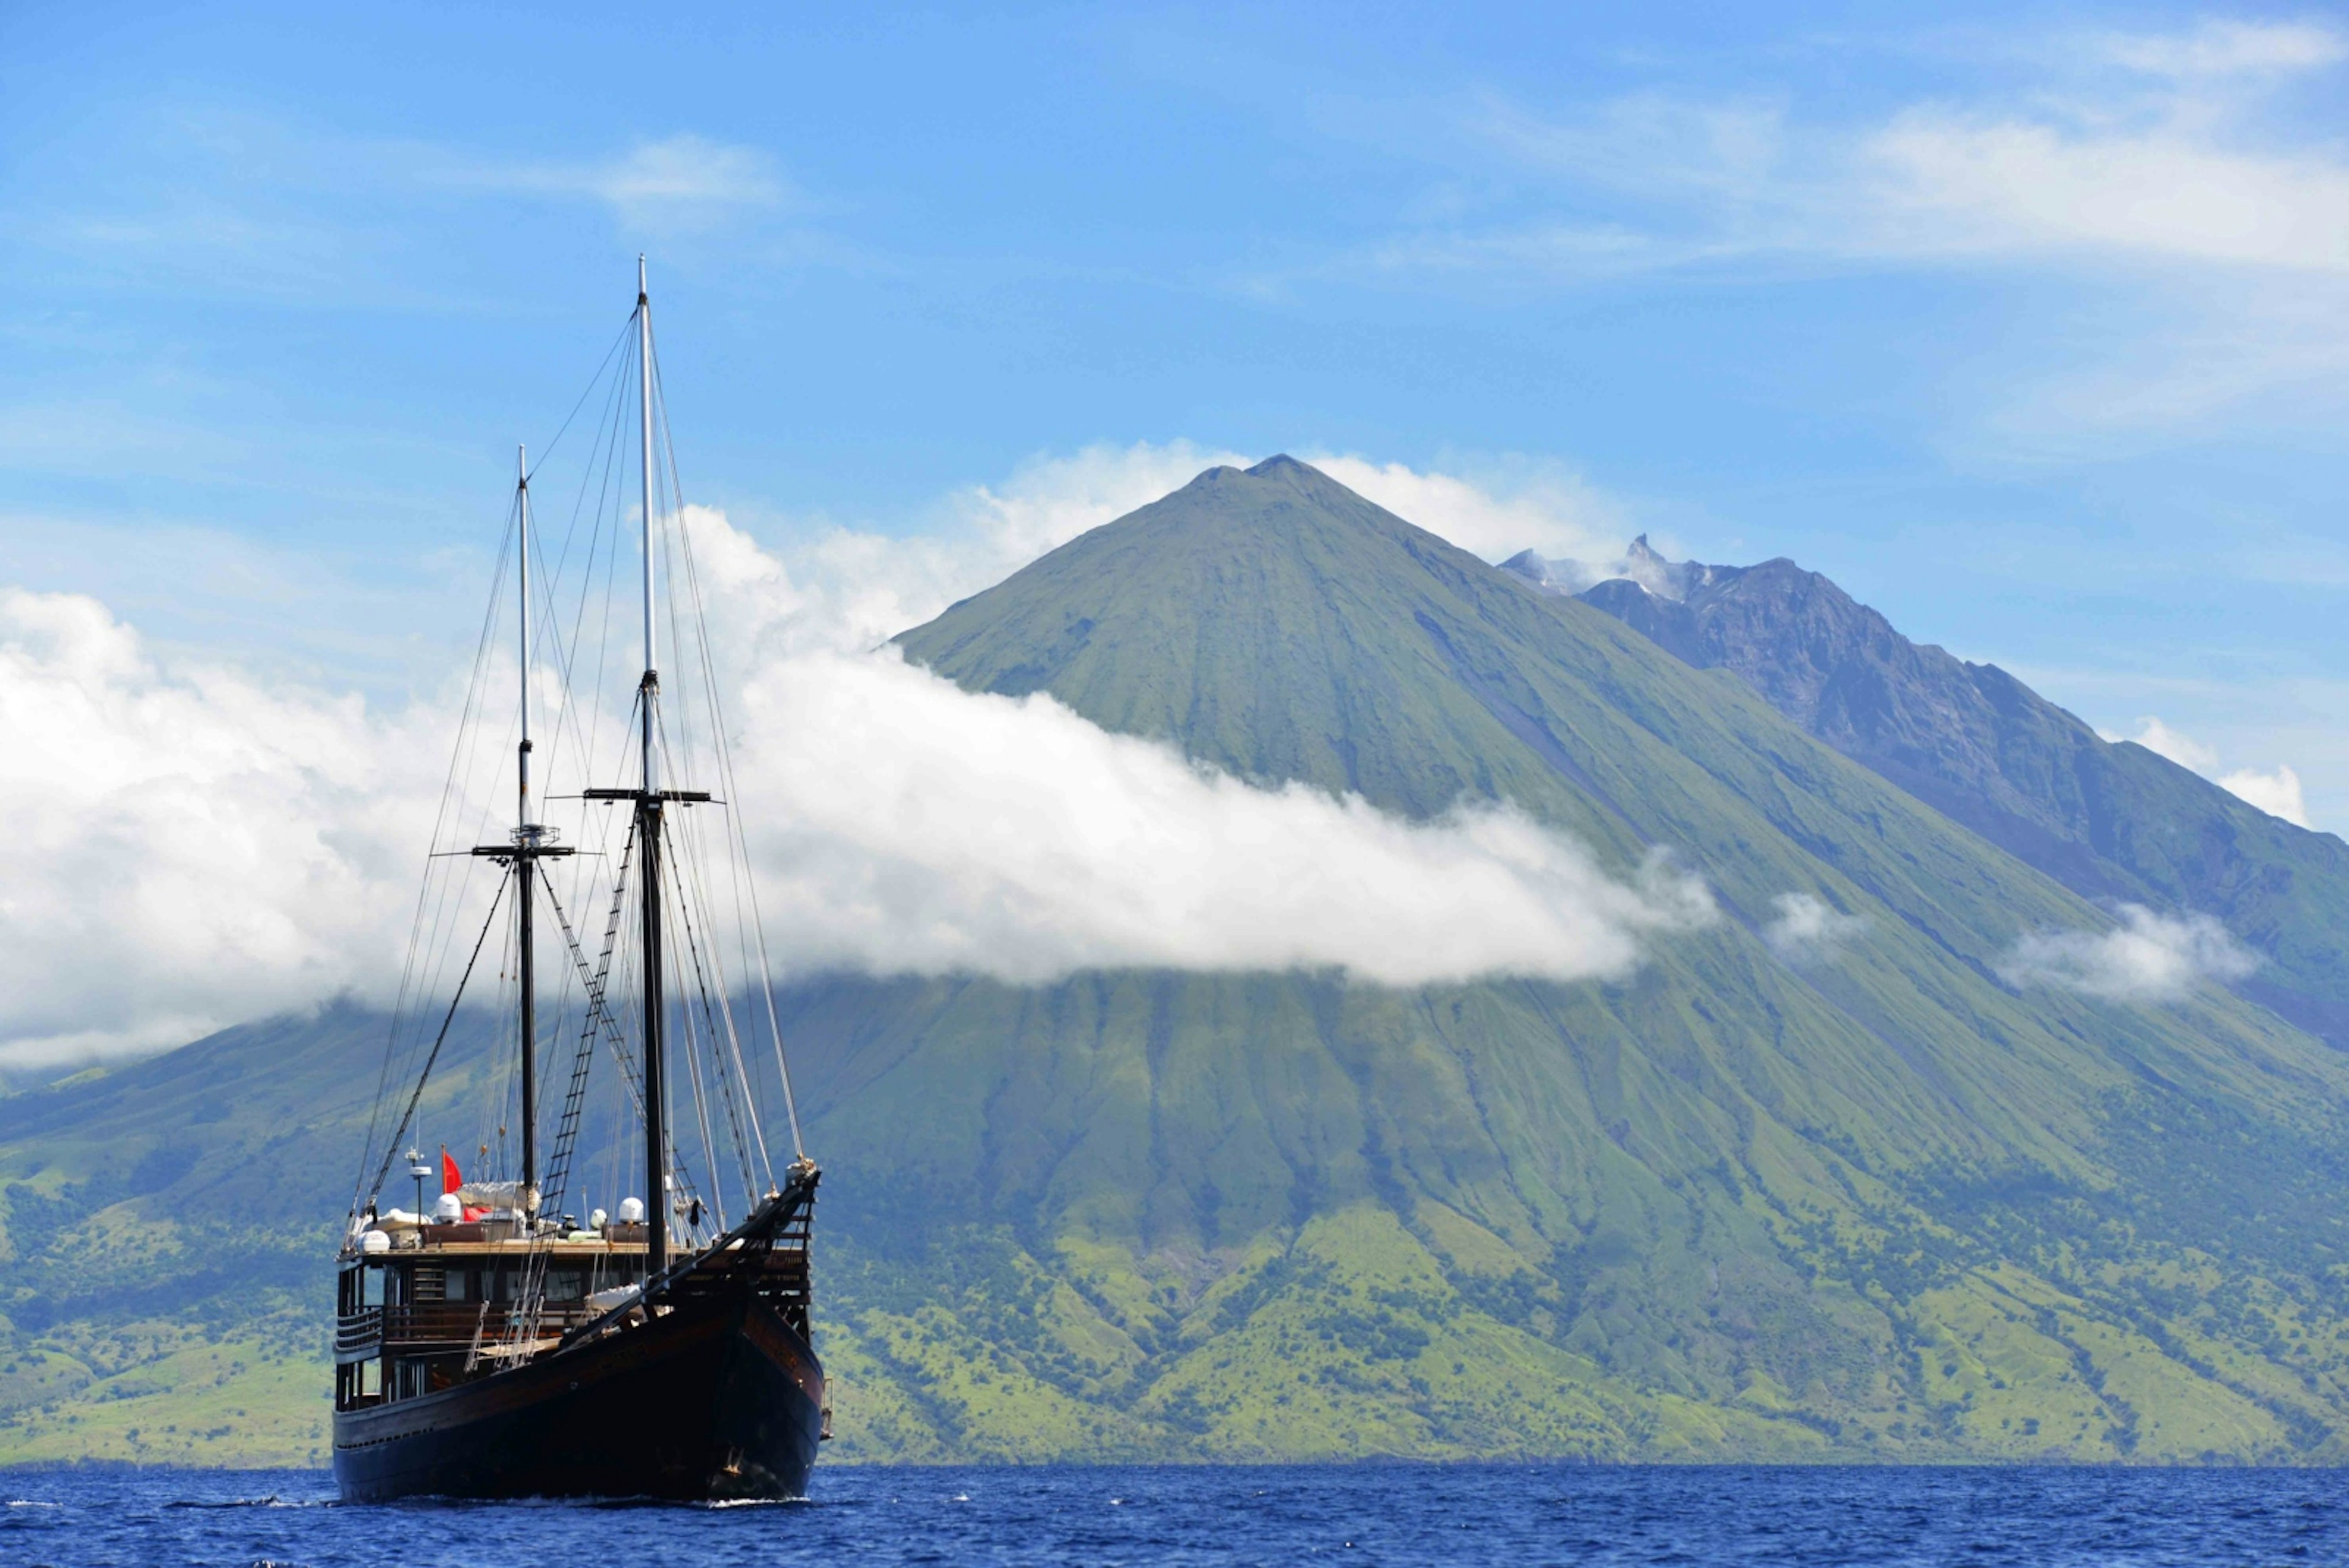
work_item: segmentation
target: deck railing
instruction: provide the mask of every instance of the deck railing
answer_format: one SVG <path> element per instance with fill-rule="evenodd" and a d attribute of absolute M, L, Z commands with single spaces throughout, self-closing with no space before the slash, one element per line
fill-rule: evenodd
<path fill-rule="evenodd" d="M 378 1305 L 360 1308 L 339 1318 L 335 1339 L 335 1350 L 338 1359 L 364 1358 L 363 1354 L 380 1342 L 384 1309 Z"/>
<path fill-rule="evenodd" d="M 381 1337 L 391 1344 L 459 1344 L 491 1343 L 503 1335 L 520 1313 L 518 1303 L 457 1302 L 450 1303 L 421 1303 L 383 1309 Z M 584 1302 L 549 1302 L 538 1315 L 542 1334 L 557 1333 L 593 1315 Z"/>
<path fill-rule="evenodd" d="M 336 1361 L 346 1364 L 403 1352 L 471 1351 L 502 1343 L 523 1315 L 519 1303 L 508 1302 L 426 1301 L 400 1304 L 363 1306 L 344 1314 L 337 1321 L 334 1344 Z M 759 1292 L 804 1334 L 809 1299 L 808 1261 L 803 1241 L 800 1249 L 716 1254 L 700 1270 L 679 1280 L 673 1300 L 688 1301 L 726 1289 L 725 1282 L 747 1268 L 763 1275 Z M 548 1300 L 534 1317 L 535 1340 L 556 1338 L 605 1314 L 581 1299 Z"/>

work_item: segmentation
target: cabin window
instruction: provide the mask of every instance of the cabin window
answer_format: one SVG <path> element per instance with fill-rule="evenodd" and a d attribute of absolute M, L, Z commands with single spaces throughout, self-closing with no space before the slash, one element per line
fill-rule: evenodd
<path fill-rule="evenodd" d="M 385 1271 L 379 1267 L 367 1267 L 362 1272 L 361 1289 L 362 1293 L 360 1304 L 364 1306 L 380 1306 L 385 1304 Z"/>
<path fill-rule="evenodd" d="M 444 1286 L 444 1300 L 448 1302 L 464 1302 L 478 1299 L 479 1293 L 476 1271 L 450 1267 L 446 1272 Z"/>
<path fill-rule="evenodd" d="M 572 1301 L 579 1299 L 585 1294 L 583 1272 L 576 1269 L 549 1270 L 546 1277 L 545 1294 L 548 1300 Z"/>

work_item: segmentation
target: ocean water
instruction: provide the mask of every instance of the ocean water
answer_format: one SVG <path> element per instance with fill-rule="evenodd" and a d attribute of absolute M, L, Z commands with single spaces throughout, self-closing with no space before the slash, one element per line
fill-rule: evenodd
<path fill-rule="evenodd" d="M 1599 1468 L 1539 1465 L 1368 1466 L 821 1469 L 804 1502 L 703 1508 L 628 1502 L 341 1506 L 325 1473 L 171 1470 L 0 1472 L 0 1563 L 88 1568 L 155 1564 L 546 1568 L 568 1564 L 1092 1565 L 1532 1564 L 2044 1565 L 2048 1568 L 2349 1563 L 2349 1472 L 2245 1469 Z"/>

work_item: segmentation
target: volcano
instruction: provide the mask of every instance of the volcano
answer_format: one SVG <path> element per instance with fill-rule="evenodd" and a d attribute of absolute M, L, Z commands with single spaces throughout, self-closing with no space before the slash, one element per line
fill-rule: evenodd
<path fill-rule="evenodd" d="M 798 986 L 784 1001 L 809 1138 L 826 1149 L 827 1246 L 815 1258 L 840 1458 L 1041 1459 L 1581 1458 L 2338 1461 L 2348 1456 L 2347 1064 L 2318 1038 L 2215 981 L 2160 996 L 2088 995 L 2017 969 L 2019 944 L 2054 931 L 2090 943 L 2120 929 L 2114 914 L 1792 722 L 1732 670 L 1698 668 L 1602 610 L 1491 566 L 1288 458 L 1206 472 L 1175 493 L 1078 538 L 898 639 L 905 656 L 975 691 L 1047 694 L 1090 720 L 1257 784 L 1303 784 L 1424 820 L 1467 803 L 1509 800 L 1629 879 L 1660 853 L 1709 887 L 1720 917 L 1701 929 L 1651 932 L 1631 973 L 1575 983 L 1508 978 L 1398 991 L 1317 973 L 1086 972 L 1054 984 L 841 978 Z M 205 1082 L 224 1118 L 197 1127 L 153 1085 L 216 1060 L 286 1079 L 347 1072 L 345 1018 L 305 1054 L 295 1025 L 202 1044 L 97 1081 L 0 1103 L 19 1303 L 96 1322 L 97 1298 L 74 1284 L 92 1227 L 193 1210 L 259 1139 L 285 1082 Z M 202 1155 L 128 1190 L 138 1160 L 182 1137 Z M 3 1452 L 52 1430 L 31 1417 Z"/>

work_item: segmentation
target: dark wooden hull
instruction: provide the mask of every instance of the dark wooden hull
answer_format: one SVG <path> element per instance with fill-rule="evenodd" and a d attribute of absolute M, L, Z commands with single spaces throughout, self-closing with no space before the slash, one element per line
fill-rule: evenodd
<path fill-rule="evenodd" d="M 690 1501 L 800 1497 L 816 1456 L 825 1400 L 823 1370 L 810 1346 L 771 1309 L 748 1292 L 724 1297 L 696 1303 L 572 1351 L 436 1393 L 336 1414 L 334 1469 L 344 1500 L 358 1503 L 406 1498 L 642 1497 Z"/>

